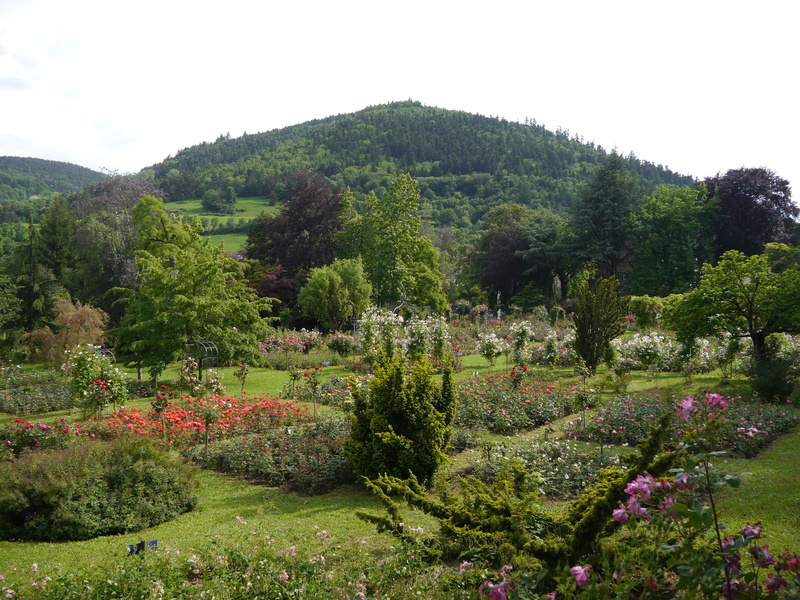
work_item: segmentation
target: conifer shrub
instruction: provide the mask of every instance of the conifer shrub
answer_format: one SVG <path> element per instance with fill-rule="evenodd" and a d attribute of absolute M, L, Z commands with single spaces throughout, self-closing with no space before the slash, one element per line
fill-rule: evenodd
<path fill-rule="evenodd" d="M 349 437 L 343 441 L 345 455 L 353 462 L 357 475 L 371 477 L 386 474 L 404 478 L 412 474 L 424 485 L 429 484 L 440 465 L 445 461 L 452 434 L 452 424 L 455 414 L 457 399 L 449 365 L 443 369 L 442 384 L 438 388 L 433 378 L 433 370 L 427 360 L 420 360 L 409 365 L 399 353 L 392 359 L 379 355 L 375 376 L 368 383 L 354 390 L 354 405 Z"/>
<path fill-rule="evenodd" d="M 194 492 L 196 484 L 192 470 L 144 438 L 122 437 L 111 442 L 89 441 L 74 443 L 63 449 L 40 451 L 24 454 L 14 461 L 0 465 L 0 536 L 4 539 L 19 539 L 41 541 L 72 541 L 141 530 L 172 519 L 194 508 L 198 500 Z"/>

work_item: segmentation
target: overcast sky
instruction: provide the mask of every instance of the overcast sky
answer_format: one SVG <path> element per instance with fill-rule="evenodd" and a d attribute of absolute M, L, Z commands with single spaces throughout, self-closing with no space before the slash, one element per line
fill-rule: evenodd
<path fill-rule="evenodd" d="M 530 118 L 552 130 L 561 127 L 597 143 L 700 179 L 738 167 L 767 167 L 791 182 L 799 201 L 800 21 L 793 3 L 782 0 L 741 1 L 675 0 L 574 0 L 457 1 L 255 0 L 141 0 L 125 3 L 102 0 L 0 0 L 0 155 L 37 157 L 133 173 L 185 148 L 229 132 L 232 136 L 265 131 L 393 101 L 412 99 L 428 105 L 520 121 Z"/>

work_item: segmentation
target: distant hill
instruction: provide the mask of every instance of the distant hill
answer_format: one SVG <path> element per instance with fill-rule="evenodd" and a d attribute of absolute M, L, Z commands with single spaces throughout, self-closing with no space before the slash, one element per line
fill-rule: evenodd
<path fill-rule="evenodd" d="M 175 200 L 201 197 L 208 189 L 234 189 L 239 196 L 258 196 L 279 201 L 286 198 L 285 176 L 304 168 L 320 172 L 339 184 L 349 186 L 358 199 L 373 190 L 380 194 L 397 174 L 409 172 L 419 183 L 427 216 L 434 225 L 474 226 L 490 207 L 507 201 L 566 210 L 574 204 L 579 189 L 608 154 L 602 147 L 562 130 L 552 132 L 532 121 L 522 124 L 502 119 L 425 106 L 417 102 L 408 101 L 370 107 L 354 113 L 330 117 L 264 133 L 246 134 L 240 137 L 220 136 L 216 141 L 187 148 L 151 167 L 160 186 Z M 694 179 L 632 156 L 626 157 L 629 170 L 637 175 L 644 190 L 650 191 L 660 184 L 693 185 Z"/>
<path fill-rule="evenodd" d="M 27 158 L 7 156 L 1 156 L 0 161 L 0 200 L 15 200 L 22 201 L 34 196 L 42 196 L 60 192 L 72 192 L 77 191 L 88 185 L 96 183 L 103 178 L 104 174 L 87 168 L 69 163 L 35 158 Z"/>

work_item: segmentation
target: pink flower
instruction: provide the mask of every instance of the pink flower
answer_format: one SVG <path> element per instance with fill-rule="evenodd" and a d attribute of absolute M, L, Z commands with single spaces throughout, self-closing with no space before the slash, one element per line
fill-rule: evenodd
<path fill-rule="evenodd" d="M 762 533 L 762 528 L 757 525 L 745 525 L 741 530 L 742 535 L 748 537 L 752 537 L 756 539 L 760 538 Z"/>
<path fill-rule="evenodd" d="M 620 523 L 624 523 L 629 520 L 629 516 L 625 508 L 621 504 L 619 508 L 612 511 L 612 515 L 615 520 Z"/>
<path fill-rule="evenodd" d="M 766 591 L 769 593 L 775 593 L 778 591 L 787 587 L 788 583 L 780 574 L 774 573 L 769 573 L 766 585 Z"/>
<path fill-rule="evenodd" d="M 576 582 L 578 586 L 583 587 L 589 583 L 589 574 L 591 570 L 591 566 L 587 566 L 583 567 L 579 566 L 575 566 L 570 569 L 570 574 L 574 577 Z"/>
<path fill-rule="evenodd" d="M 479 587 L 479 594 L 488 596 L 489 600 L 507 600 L 506 583 L 494 584 L 486 579 Z"/>
<path fill-rule="evenodd" d="M 681 401 L 680 407 L 677 411 L 680 418 L 684 420 L 688 419 L 690 412 L 696 410 L 693 405 L 695 400 L 691 397 L 687 397 Z"/>
<path fill-rule="evenodd" d="M 633 481 L 628 484 L 624 491 L 632 496 L 636 495 L 645 500 L 649 499 L 655 484 L 654 478 L 649 474 L 645 476 L 640 475 Z"/>
<path fill-rule="evenodd" d="M 763 547 L 757 546 L 750 546 L 749 551 L 755 564 L 760 567 L 771 566 L 775 561 L 773 555 L 768 551 L 769 545 L 764 545 Z"/>
<path fill-rule="evenodd" d="M 725 401 L 721 395 L 714 393 L 707 393 L 705 400 L 711 407 L 723 409 L 728 407 L 729 405 L 727 401 Z"/>
<path fill-rule="evenodd" d="M 630 513 L 631 514 L 639 516 L 646 518 L 648 517 L 648 513 L 647 509 L 643 507 L 639 501 L 636 496 L 631 496 L 627 503 L 627 508 Z"/>

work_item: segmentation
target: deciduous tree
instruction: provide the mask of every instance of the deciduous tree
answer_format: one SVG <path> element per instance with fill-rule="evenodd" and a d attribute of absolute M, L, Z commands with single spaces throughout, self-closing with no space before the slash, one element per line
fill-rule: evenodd
<path fill-rule="evenodd" d="M 774 375 L 762 367 L 768 366 L 771 359 L 767 339 L 773 333 L 800 333 L 800 269 L 793 267 L 777 271 L 772 268 L 767 254 L 748 256 L 738 250 L 728 250 L 716 265 L 705 264 L 700 282 L 696 289 L 673 300 L 664 313 L 665 321 L 685 339 L 725 332 L 733 336 L 750 338 L 756 365 L 756 378 L 770 378 Z"/>
<path fill-rule="evenodd" d="M 386 192 L 379 198 L 374 192 L 367 196 L 365 213 L 349 222 L 347 229 L 340 238 L 340 251 L 343 258 L 361 257 L 372 288 L 374 302 L 378 304 L 391 304 L 405 297 L 412 304 L 427 306 L 440 313 L 446 309 L 446 298 L 443 291 L 443 276 L 439 268 L 438 254 L 430 240 L 420 233 L 420 219 L 417 213 L 419 207 L 420 197 L 418 186 L 410 175 L 406 174 L 397 177 Z"/>
<path fill-rule="evenodd" d="M 248 237 L 245 251 L 249 258 L 256 258 L 274 265 L 280 264 L 293 278 L 314 268 L 329 264 L 334 260 L 335 236 L 341 227 L 342 193 L 334 189 L 333 184 L 323 176 L 302 170 L 288 184 L 289 200 L 281 211 L 273 217 L 262 216 Z"/>
<path fill-rule="evenodd" d="M 716 204 L 707 194 L 703 185 L 693 189 L 686 187 L 678 188 L 663 186 L 644 199 L 627 220 L 626 227 L 633 246 L 633 268 L 629 286 L 631 293 L 638 295 L 666 296 L 675 293 L 683 293 L 699 280 L 700 266 L 714 257 L 713 220 L 716 213 Z"/>
<path fill-rule="evenodd" d="M 741 168 L 730 170 L 723 176 L 718 175 L 705 181 L 709 194 L 716 197 L 719 204 L 719 214 L 716 226 L 717 255 L 721 256 L 729 250 L 737 250 L 749 256 L 762 253 L 768 242 L 787 243 L 791 241 L 797 225 L 796 221 L 800 211 L 792 200 L 789 182 L 767 168 Z"/>
<path fill-rule="evenodd" d="M 298 301 L 304 312 L 316 318 L 326 330 L 340 330 L 348 320 L 361 314 L 368 307 L 371 293 L 371 286 L 366 278 L 360 258 L 356 259 L 337 259 L 330 265 L 313 269 L 307 284 L 300 290 Z"/>
<path fill-rule="evenodd" d="M 121 326 L 108 333 L 117 336 L 129 356 L 128 361 L 149 368 L 178 358 L 185 343 L 191 340 L 209 340 L 216 344 L 221 360 L 238 360 L 253 364 L 258 356 L 258 344 L 265 336 L 268 326 L 259 313 L 270 305 L 268 299 L 259 299 L 253 289 L 245 286 L 238 263 L 190 232 L 177 236 L 189 241 L 184 244 L 158 245 L 159 251 L 137 250 L 136 261 L 138 285 L 132 289 L 117 290 L 127 295 L 125 315 Z M 176 220 L 175 227 L 192 228 L 187 224 Z M 161 219 L 156 211 L 149 213 L 156 219 Z"/>

